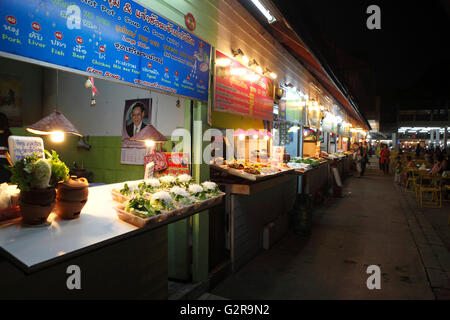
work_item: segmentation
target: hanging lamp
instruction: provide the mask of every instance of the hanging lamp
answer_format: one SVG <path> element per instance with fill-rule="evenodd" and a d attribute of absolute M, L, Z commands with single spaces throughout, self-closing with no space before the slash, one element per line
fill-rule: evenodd
<path fill-rule="evenodd" d="M 161 143 L 169 140 L 157 130 L 153 125 L 149 124 L 139 131 L 136 135 L 131 138 L 130 139 L 130 140 L 139 141 L 145 142 L 146 146 L 149 147 L 154 147 L 156 143 Z"/>
<path fill-rule="evenodd" d="M 57 88 L 56 101 L 56 109 L 49 115 L 45 117 L 33 124 L 27 127 L 26 130 L 31 133 L 41 135 L 51 135 L 52 140 L 55 142 L 62 142 L 64 139 L 64 134 L 67 133 L 73 134 L 82 137 L 82 135 L 70 121 L 57 109 L 58 103 L 58 93 L 59 89 L 58 82 L 58 78 L 59 70 L 57 70 L 56 84 Z"/>

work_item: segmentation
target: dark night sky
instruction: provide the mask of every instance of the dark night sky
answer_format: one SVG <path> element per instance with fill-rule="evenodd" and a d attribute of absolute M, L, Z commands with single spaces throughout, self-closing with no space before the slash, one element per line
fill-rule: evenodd
<path fill-rule="evenodd" d="M 340 1 L 326 0 L 304 0 L 300 1 L 276 0 L 274 2 L 300 36 L 306 31 L 312 33 L 312 37 L 316 40 L 320 37 L 334 43 L 346 52 L 367 62 L 372 68 L 376 75 L 377 87 L 380 93 L 411 87 L 430 69 L 438 69 L 441 64 L 450 57 L 448 48 L 450 40 L 449 25 L 449 17 L 450 1 L 423 1 L 417 2 L 393 0 L 387 1 L 344 0 Z M 371 3 L 379 6 L 381 10 L 381 30 L 369 30 L 366 26 L 366 20 L 368 16 L 366 9 Z"/>

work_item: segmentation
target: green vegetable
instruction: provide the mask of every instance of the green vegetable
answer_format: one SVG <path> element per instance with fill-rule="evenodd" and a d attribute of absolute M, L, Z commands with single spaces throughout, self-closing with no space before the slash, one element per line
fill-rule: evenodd
<path fill-rule="evenodd" d="M 49 184 L 52 173 L 52 168 L 48 160 L 44 159 L 39 159 L 33 163 L 32 174 L 33 178 L 31 182 L 31 187 L 33 188 L 40 189 L 44 189 L 49 187 Z"/>
<path fill-rule="evenodd" d="M 161 200 L 157 199 L 151 201 L 151 205 L 161 211 L 169 211 L 175 209 L 175 206 L 173 202 L 165 202 Z"/>
<path fill-rule="evenodd" d="M 65 181 L 69 179 L 69 170 L 65 164 L 60 160 L 58 154 L 53 150 L 51 154 L 46 150 L 43 151 L 46 158 L 42 159 L 36 153 L 16 162 L 14 166 L 6 168 L 12 172 L 11 178 L 11 182 L 18 185 L 18 188 L 23 191 L 28 191 L 33 188 L 45 188 L 51 186 L 55 186 L 60 181 Z"/>
<path fill-rule="evenodd" d="M 53 149 L 51 154 L 46 150 L 44 150 L 44 153 L 50 163 L 51 167 L 51 175 L 50 184 L 56 186 L 57 183 L 61 181 L 67 181 L 69 178 L 69 170 L 65 163 L 63 162 L 59 159 L 59 156 Z"/>
<path fill-rule="evenodd" d="M 133 197 L 128 203 L 126 206 L 125 211 L 126 211 L 142 218 L 146 218 L 160 214 L 161 214 L 161 211 L 150 204 L 150 200 L 146 199 L 142 197 Z"/>
<path fill-rule="evenodd" d="M 33 171 L 33 167 L 35 162 L 40 159 L 38 155 L 35 152 L 32 156 L 28 156 L 21 160 L 16 162 L 14 166 L 12 167 L 7 166 L 6 168 L 11 171 L 11 182 L 18 185 L 19 190 L 28 191 L 32 188 L 33 181 L 35 179 L 32 173 Z"/>
<path fill-rule="evenodd" d="M 126 196 L 130 196 L 130 194 L 131 192 L 127 183 L 125 183 L 123 188 L 120 191 L 121 194 Z"/>
<path fill-rule="evenodd" d="M 208 199 L 212 197 L 208 192 L 204 191 L 203 192 L 199 192 L 199 193 L 192 194 L 195 199 L 203 201 Z"/>
<path fill-rule="evenodd" d="M 171 195 L 175 202 L 177 202 L 177 203 L 185 206 L 189 206 L 189 205 L 193 204 L 193 200 L 187 197 L 184 197 L 180 195 L 171 193 Z"/>

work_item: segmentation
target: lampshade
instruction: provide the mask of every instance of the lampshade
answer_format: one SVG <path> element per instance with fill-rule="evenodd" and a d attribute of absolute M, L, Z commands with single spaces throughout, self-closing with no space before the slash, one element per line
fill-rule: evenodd
<path fill-rule="evenodd" d="M 167 141 L 167 138 L 158 131 L 153 125 L 149 124 L 142 129 L 134 136 L 129 140 L 143 141 L 150 140 L 157 142 L 162 142 Z"/>
<path fill-rule="evenodd" d="M 55 110 L 49 115 L 45 117 L 37 122 L 26 128 L 26 130 L 32 133 L 44 135 L 59 131 L 61 132 L 75 134 L 73 135 L 83 136 L 68 119 L 59 111 Z"/>

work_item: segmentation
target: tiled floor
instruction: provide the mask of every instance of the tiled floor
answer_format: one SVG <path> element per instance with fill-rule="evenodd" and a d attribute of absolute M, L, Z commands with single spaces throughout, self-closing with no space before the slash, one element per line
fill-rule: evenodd
<path fill-rule="evenodd" d="M 312 234 L 306 238 L 290 233 L 269 250 L 262 253 L 211 291 L 211 294 L 230 299 L 435 299 L 435 293 L 440 290 L 444 292 L 440 297 L 444 297 L 447 292 L 445 288 L 435 288 L 433 292 L 427 271 L 422 260 L 424 251 L 420 251 L 410 226 L 412 219 L 408 214 L 411 210 L 406 208 L 404 195 L 394 185 L 392 176 L 382 176 L 373 163 L 362 178 L 348 178 L 344 183 L 344 198 L 330 200 L 314 212 L 314 222 Z M 370 265 L 379 265 L 381 272 L 381 290 L 368 290 L 366 283 L 369 276 L 366 269 Z M 443 273 L 435 273 L 438 278 Z"/>

